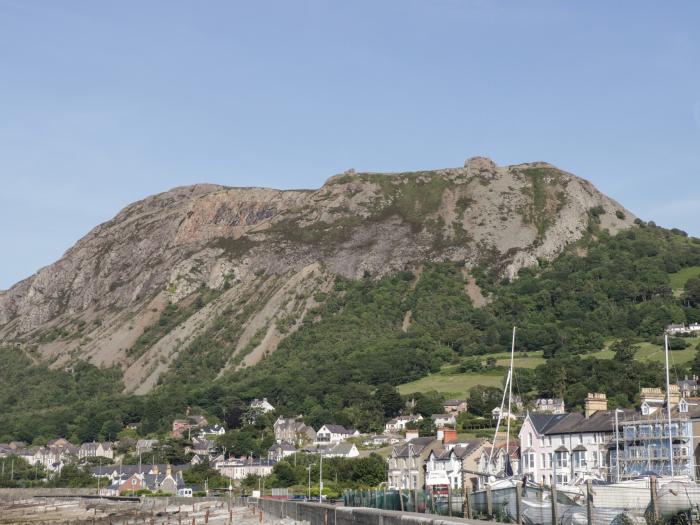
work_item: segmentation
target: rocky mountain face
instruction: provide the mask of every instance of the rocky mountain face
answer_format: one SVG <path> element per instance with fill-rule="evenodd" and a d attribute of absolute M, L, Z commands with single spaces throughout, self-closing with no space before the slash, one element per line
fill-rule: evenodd
<path fill-rule="evenodd" d="M 92 230 L 55 263 L 0 294 L 0 343 L 25 345 L 35 358 L 63 367 L 80 358 L 103 365 L 118 364 L 123 368 L 128 392 L 147 393 L 170 364 L 199 334 L 223 324 L 231 355 L 227 369 L 251 366 L 275 349 L 280 340 L 295 330 L 308 312 L 331 286 L 336 275 L 353 278 L 382 276 L 406 269 L 419 269 L 423 261 L 462 261 L 466 272 L 478 265 L 513 279 L 519 269 L 552 258 L 585 234 L 592 214 L 612 233 L 631 226 L 636 217 L 584 180 L 543 162 L 501 167 L 484 158 L 472 158 L 463 167 L 411 173 L 346 173 L 332 177 L 319 190 L 282 190 L 198 185 L 179 188 L 133 203 L 111 220 Z M 472 281 L 467 291 L 476 303 L 485 300 Z"/>

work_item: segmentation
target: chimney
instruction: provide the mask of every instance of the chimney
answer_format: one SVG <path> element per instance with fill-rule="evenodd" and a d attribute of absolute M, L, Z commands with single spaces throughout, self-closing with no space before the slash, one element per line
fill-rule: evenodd
<path fill-rule="evenodd" d="M 597 411 L 603 411 L 607 410 L 607 399 L 605 393 L 588 393 L 587 397 L 585 401 L 585 417 L 588 418 L 592 415 Z"/>
<path fill-rule="evenodd" d="M 166 475 L 168 476 L 172 476 L 172 466 L 169 464 L 167 464 L 166 471 Z"/>
<path fill-rule="evenodd" d="M 444 430 L 445 429 L 441 428 L 436 430 L 436 436 L 437 440 L 442 441 L 444 437 Z"/>
<path fill-rule="evenodd" d="M 455 429 L 448 428 L 444 428 L 443 431 L 443 444 L 455 443 L 457 440 L 457 433 Z"/>
<path fill-rule="evenodd" d="M 676 384 L 671 384 L 669 390 L 669 401 L 671 408 L 678 405 L 680 399 L 680 395 L 679 386 Z"/>

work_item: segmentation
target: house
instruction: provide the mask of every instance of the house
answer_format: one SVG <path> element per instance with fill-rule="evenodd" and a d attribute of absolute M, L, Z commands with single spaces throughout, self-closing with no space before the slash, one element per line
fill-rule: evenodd
<path fill-rule="evenodd" d="M 185 454 L 193 454 L 208 458 L 215 450 L 216 446 L 215 442 L 212 441 L 206 438 L 199 438 L 197 437 L 192 439 L 192 444 L 190 447 L 189 445 L 185 447 Z"/>
<path fill-rule="evenodd" d="M 341 442 L 336 444 L 329 447 L 321 452 L 324 456 L 329 457 L 333 457 L 354 458 L 359 456 L 359 451 L 355 444 L 347 442 Z"/>
<path fill-rule="evenodd" d="M 700 323 L 696 323 L 698 322 L 689 324 L 688 329 L 688 331 L 692 332 L 696 332 L 700 331 Z"/>
<path fill-rule="evenodd" d="M 383 446 L 396 444 L 403 440 L 401 435 L 395 434 L 382 434 L 378 435 L 371 435 L 364 439 L 362 443 L 365 446 L 372 446 L 379 447 Z"/>
<path fill-rule="evenodd" d="M 565 414 L 565 405 L 563 399 L 557 398 L 540 398 L 535 400 L 534 405 L 533 411 L 538 413 L 561 414 Z"/>
<path fill-rule="evenodd" d="M 671 324 L 666 327 L 665 332 L 668 334 L 680 333 L 684 333 L 688 331 L 687 330 L 684 324 Z"/>
<path fill-rule="evenodd" d="M 275 409 L 268 401 L 266 397 L 261 400 L 256 398 L 250 404 L 250 408 L 255 411 L 259 411 L 263 413 L 273 412 Z"/>
<path fill-rule="evenodd" d="M 504 419 L 510 418 L 511 420 L 515 420 L 519 417 L 517 415 L 504 409 L 502 413 L 500 407 L 496 407 L 491 411 L 493 420 Z"/>
<path fill-rule="evenodd" d="M 430 416 L 433 424 L 436 428 L 441 428 L 447 426 L 455 427 L 456 423 L 456 419 L 454 414 L 434 414 Z"/>
<path fill-rule="evenodd" d="M 284 442 L 282 443 L 276 443 L 271 446 L 268 450 L 268 459 L 270 459 L 278 462 L 287 457 L 297 453 L 296 447 L 288 443 Z"/>
<path fill-rule="evenodd" d="M 700 429 L 700 397 L 679 397 L 676 385 L 671 385 L 669 398 L 671 410 L 670 429 L 668 413 L 665 402 L 662 409 L 651 410 L 644 407 L 646 400 L 641 403 L 640 412 L 636 414 L 629 414 L 620 421 L 620 443 L 611 448 L 611 456 L 615 456 L 619 450 L 619 473 L 620 479 L 629 479 L 651 471 L 658 476 L 670 475 L 671 471 L 669 448 L 669 433 L 672 440 L 673 474 L 677 476 L 687 476 L 694 480 L 698 478 L 697 464 L 700 459 L 700 442 L 697 436 Z M 616 466 L 615 477 L 617 479 L 618 470 Z"/>
<path fill-rule="evenodd" d="M 681 397 L 695 397 L 700 391 L 700 381 L 697 375 L 693 375 L 690 380 L 686 374 L 684 379 L 678 381 L 679 392 Z"/>
<path fill-rule="evenodd" d="M 302 446 L 307 444 L 312 443 L 316 440 L 316 433 L 313 428 L 305 424 L 297 419 L 278 417 L 273 426 L 276 443 L 287 443 L 298 446 Z"/>
<path fill-rule="evenodd" d="M 425 488 L 430 491 L 443 493 L 448 487 L 452 490 L 461 490 L 465 483 L 473 490 L 478 489 L 478 478 L 476 474 L 478 467 L 478 462 L 481 452 L 489 443 L 483 439 L 472 439 L 461 443 L 451 442 L 451 436 L 447 436 L 442 445 L 432 449 L 425 464 L 426 475 Z"/>
<path fill-rule="evenodd" d="M 189 416 L 189 415 L 184 419 L 177 419 L 173 421 L 172 426 L 171 435 L 173 438 L 180 439 L 187 435 L 189 439 L 192 430 L 205 427 L 208 423 L 205 417 L 200 415 L 195 415 Z"/>
<path fill-rule="evenodd" d="M 266 476 L 270 475 L 276 462 L 273 460 L 267 460 L 248 458 L 242 458 L 240 459 L 232 459 L 216 462 L 213 467 L 221 473 L 221 475 L 226 476 L 234 480 L 242 480 L 251 475 L 262 476 Z"/>
<path fill-rule="evenodd" d="M 225 430 L 222 425 L 216 424 L 206 426 L 200 429 L 198 436 L 201 438 L 211 437 L 215 437 L 223 435 L 227 432 Z"/>
<path fill-rule="evenodd" d="M 640 411 L 642 416 L 650 416 L 665 407 L 666 399 L 666 395 L 663 389 L 656 387 L 644 387 L 640 389 Z M 672 407 L 678 404 L 681 396 L 679 385 L 672 385 L 670 387 L 670 401 Z"/>
<path fill-rule="evenodd" d="M 452 399 L 444 401 L 443 406 L 444 412 L 448 414 L 457 414 L 462 413 L 467 411 L 468 407 L 467 401 L 463 400 Z"/>
<path fill-rule="evenodd" d="M 351 437 L 359 436 L 359 432 L 354 429 L 348 429 L 341 425 L 328 424 L 323 426 L 316 432 L 316 443 L 322 444 L 327 443 L 337 443 L 345 440 Z"/>
<path fill-rule="evenodd" d="M 423 421 L 423 416 L 419 414 L 415 415 L 411 415 L 399 416 L 388 421 L 385 425 L 385 430 L 384 432 L 388 434 L 401 432 L 405 430 L 407 424 L 415 422 Z"/>
<path fill-rule="evenodd" d="M 442 444 L 433 437 L 419 437 L 404 444 L 395 446 L 392 450 L 388 463 L 388 487 L 394 489 L 409 489 L 413 490 L 422 488 L 425 483 L 425 464 L 430 453 L 435 448 Z"/>
<path fill-rule="evenodd" d="M 147 453 L 152 451 L 154 447 L 158 445 L 159 441 L 156 439 L 139 439 L 136 443 L 136 449 L 137 453 Z"/>
<path fill-rule="evenodd" d="M 568 483 L 583 475 L 610 479 L 611 456 L 609 446 L 614 436 L 616 416 L 615 411 L 607 410 L 607 400 L 604 393 L 589 393 L 585 401 L 585 413 L 545 414 L 527 413 L 519 434 L 521 449 L 521 471 L 535 482 L 549 485 L 554 482 L 555 470 L 557 483 Z M 618 411 L 618 416 L 628 414 L 635 411 Z"/>
<path fill-rule="evenodd" d="M 78 450 L 78 458 L 83 459 L 93 457 L 101 457 L 109 459 L 113 459 L 114 453 L 111 442 L 93 442 L 91 443 L 83 443 Z"/>
<path fill-rule="evenodd" d="M 506 447 L 506 443 L 501 443 L 494 446 L 491 445 L 483 447 L 480 452 L 480 456 L 477 465 L 477 470 L 479 474 L 478 482 L 480 487 L 487 483 L 491 477 L 506 477 L 520 474 L 520 447 L 518 441 L 510 441 Z"/>

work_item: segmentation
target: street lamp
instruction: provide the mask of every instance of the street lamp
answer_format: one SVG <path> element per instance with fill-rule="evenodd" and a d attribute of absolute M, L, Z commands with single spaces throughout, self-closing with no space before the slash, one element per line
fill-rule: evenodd
<path fill-rule="evenodd" d="M 323 455 L 322 451 L 319 453 L 320 457 L 319 480 L 319 503 L 322 503 L 322 492 L 323 488 L 322 469 L 322 463 Z"/>
<path fill-rule="evenodd" d="M 308 476 L 308 499 L 310 502 L 311 498 L 311 465 L 309 465 L 307 466 Z"/>

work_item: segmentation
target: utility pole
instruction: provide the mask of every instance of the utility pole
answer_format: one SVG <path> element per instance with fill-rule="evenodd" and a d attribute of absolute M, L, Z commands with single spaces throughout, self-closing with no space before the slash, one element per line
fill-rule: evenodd
<path fill-rule="evenodd" d="M 310 502 L 311 498 L 311 491 L 310 493 L 311 487 L 311 465 L 309 465 L 307 466 L 308 476 L 308 499 Z"/>
<path fill-rule="evenodd" d="M 616 452 L 616 483 L 619 483 L 619 453 L 619 430 L 618 413 L 618 409 L 615 409 L 615 418 Z"/>
<path fill-rule="evenodd" d="M 322 452 L 319 453 L 320 457 L 319 480 L 319 503 L 323 502 L 322 501 L 323 482 L 322 473 L 322 462 L 323 456 Z"/>

